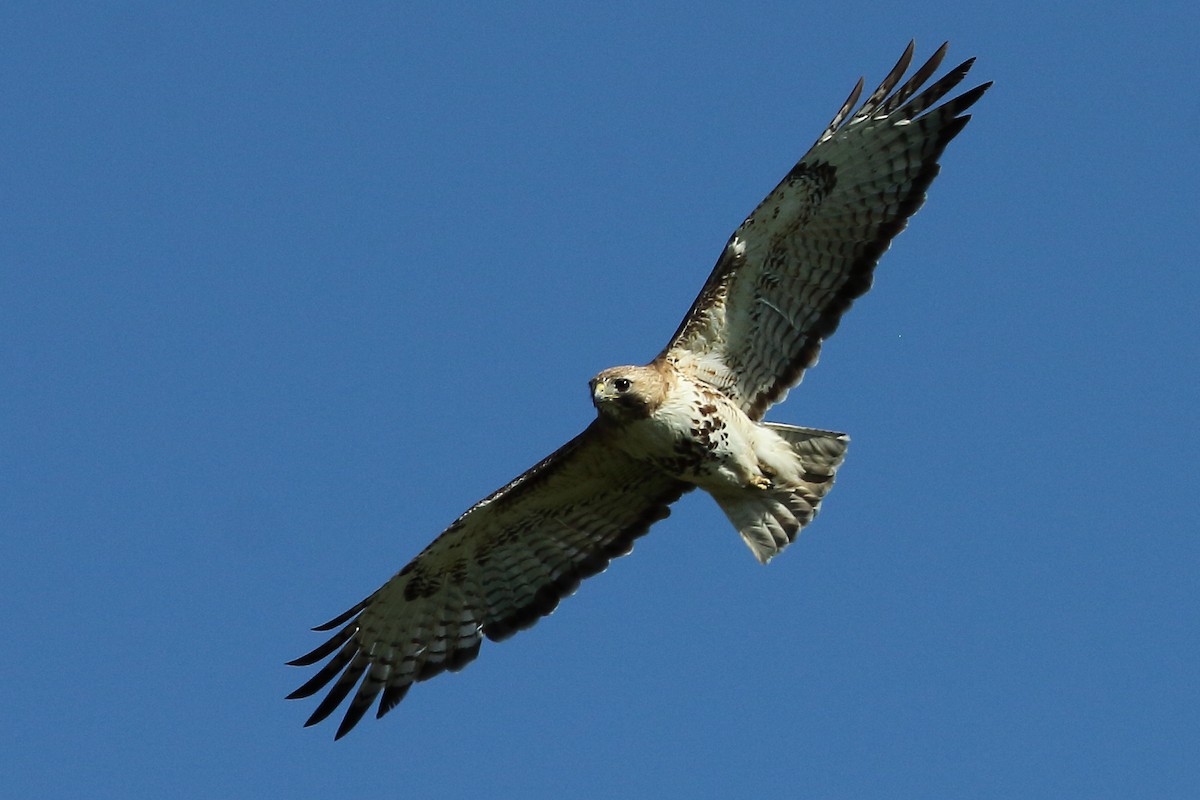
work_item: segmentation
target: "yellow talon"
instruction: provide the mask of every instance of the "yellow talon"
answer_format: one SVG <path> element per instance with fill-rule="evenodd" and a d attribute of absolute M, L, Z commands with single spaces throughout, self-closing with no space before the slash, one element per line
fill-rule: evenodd
<path fill-rule="evenodd" d="M 751 477 L 750 483 L 752 486 L 761 490 L 766 490 L 772 488 L 772 483 L 770 479 L 761 475 Z"/>

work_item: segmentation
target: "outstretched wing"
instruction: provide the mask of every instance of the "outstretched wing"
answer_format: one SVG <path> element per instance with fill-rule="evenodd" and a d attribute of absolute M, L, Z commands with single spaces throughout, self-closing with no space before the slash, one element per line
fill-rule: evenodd
<path fill-rule="evenodd" d="M 876 262 L 924 201 L 926 189 L 939 171 L 938 157 L 971 117 L 962 113 L 978 100 L 991 84 L 980 85 L 934 109 L 934 105 L 962 81 L 974 61 L 969 59 L 917 94 L 941 63 L 947 48 L 944 44 L 906 83 L 896 88 L 910 63 L 914 47 L 911 42 L 901 60 L 857 112 L 846 121 L 862 90 L 861 80 L 819 140 L 733 234 L 697 299 L 659 359 L 664 359 L 721 389 L 757 420 L 800 379 L 804 370 L 816 364 L 822 340 L 832 334 L 854 299 L 869 290 Z"/>
<path fill-rule="evenodd" d="M 603 570 L 612 559 L 630 552 L 633 541 L 670 512 L 668 507 L 690 487 L 624 455 L 607 440 L 612 432 L 595 422 L 578 437 L 500 490 L 471 508 L 395 576 L 365 600 L 315 631 L 339 629 L 326 643 L 290 664 L 305 667 L 333 657 L 288 699 L 308 697 L 333 684 L 305 725 L 321 722 L 354 692 L 336 735 L 338 739 L 354 727 L 378 696 L 378 718 L 399 703 L 412 684 L 448 670 L 457 671 L 476 657 L 484 636 L 496 642 L 532 625 L 576 589 L 581 580 Z"/>

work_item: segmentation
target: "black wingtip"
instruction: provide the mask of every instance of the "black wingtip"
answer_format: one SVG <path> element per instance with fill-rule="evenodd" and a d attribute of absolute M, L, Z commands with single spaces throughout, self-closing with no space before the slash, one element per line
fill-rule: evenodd
<path fill-rule="evenodd" d="M 306 667 L 316 663 L 324 659 L 354 637 L 358 630 L 358 625 L 351 623 L 325 642 L 306 654 L 287 662 L 288 666 Z"/>
<path fill-rule="evenodd" d="M 965 109 L 969 107 L 979 100 L 987 90 L 993 86 L 994 81 L 987 81 L 987 82 L 965 92 L 953 101 L 958 104 L 960 109 Z"/>
<path fill-rule="evenodd" d="M 400 684 L 398 685 L 389 685 L 384 688 L 379 704 L 376 715 L 376 719 L 380 719 L 399 704 L 403 699 L 410 688 L 411 684 Z"/>
<path fill-rule="evenodd" d="M 356 659 L 347 668 L 339 680 L 320 703 L 306 722 L 305 727 L 321 722 L 329 716 L 345 699 L 355 687 L 367 665 L 366 657 Z"/>
<path fill-rule="evenodd" d="M 372 703 L 373 695 L 369 697 L 356 696 L 350 705 L 340 724 L 334 737 L 335 741 L 340 739 L 356 726 L 365 714 Z"/>
<path fill-rule="evenodd" d="M 345 623 L 365 609 L 366 606 L 373 596 L 367 598 L 336 617 L 323 624 L 313 627 L 311 630 L 315 632 L 323 632 L 331 630 Z"/>

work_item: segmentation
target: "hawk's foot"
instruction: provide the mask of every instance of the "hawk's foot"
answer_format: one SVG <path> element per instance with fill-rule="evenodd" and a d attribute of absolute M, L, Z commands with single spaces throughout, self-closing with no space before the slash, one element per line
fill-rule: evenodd
<path fill-rule="evenodd" d="M 773 487 L 772 481 L 767 476 L 759 475 L 751 478 L 749 482 L 752 487 L 762 490 L 767 490 Z"/>

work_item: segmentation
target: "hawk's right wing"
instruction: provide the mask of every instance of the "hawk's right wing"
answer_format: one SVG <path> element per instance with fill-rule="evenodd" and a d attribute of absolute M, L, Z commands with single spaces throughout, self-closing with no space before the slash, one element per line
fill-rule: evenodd
<path fill-rule="evenodd" d="M 969 59 L 917 94 L 938 68 L 947 49 L 945 44 L 905 83 L 897 87 L 909 65 L 914 47 L 911 42 L 898 64 L 857 112 L 849 116 L 863 88 L 861 80 L 818 141 L 732 235 L 702 290 L 674 336 L 658 358 L 669 360 L 695 377 L 711 383 L 739 403 L 752 418 L 760 419 L 770 405 L 780 401 L 817 359 L 823 339 L 832 334 L 854 299 L 869 290 L 877 261 L 925 200 L 925 191 L 939 171 L 939 155 L 971 118 L 964 113 L 992 84 L 980 85 L 939 106 L 934 106 L 964 79 L 974 60 Z"/>

